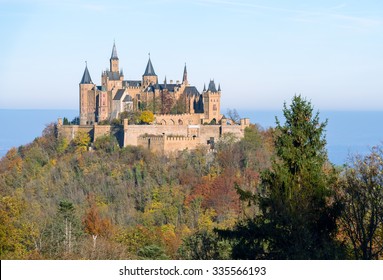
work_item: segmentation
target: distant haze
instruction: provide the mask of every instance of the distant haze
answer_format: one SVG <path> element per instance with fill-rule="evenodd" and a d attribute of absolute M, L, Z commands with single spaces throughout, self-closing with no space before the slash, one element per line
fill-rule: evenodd
<path fill-rule="evenodd" d="M 78 109 L 78 84 L 81 79 L 86 60 L 93 82 L 100 84 L 100 73 L 108 66 L 114 39 L 126 79 L 141 79 L 150 52 L 153 65 L 160 82 L 165 79 L 182 80 L 183 63 L 187 62 L 189 82 L 201 91 L 204 84 L 213 79 L 222 86 L 222 107 L 242 109 L 281 109 L 284 101 L 289 102 L 296 92 L 310 99 L 315 107 L 322 110 L 383 110 L 383 1 L 329 1 L 206 0 L 82 1 L 11 0 L 1 2 L 0 17 L 2 42 L 0 46 L 0 108 L 55 108 Z"/>

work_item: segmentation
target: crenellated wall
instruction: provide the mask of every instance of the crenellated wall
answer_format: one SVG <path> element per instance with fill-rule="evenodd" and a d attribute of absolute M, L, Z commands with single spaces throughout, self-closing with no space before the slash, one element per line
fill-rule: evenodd
<path fill-rule="evenodd" d="M 165 114 L 167 115 L 156 114 L 155 117 L 155 123 L 163 125 L 196 125 L 201 124 L 201 119 L 203 119 L 204 115 L 205 114 L 171 114 L 173 115 Z"/>
<path fill-rule="evenodd" d="M 185 149 L 194 149 L 199 145 L 209 145 L 212 141 L 217 142 L 222 135 L 226 133 L 232 133 L 238 138 L 244 137 L 244 129 L 250 125 L 249 119 L 242 119 L 240 125 L 228 125 L 224 119 L 221 125 L 202 125 L 198 124 L 186 125 L 129 125 L 126 119 L 123 126 L 99 125 L 98 124 L 85 126 L 73 125 L 63 125 L 60 118 L 57 126 L 58 130 L 58 134 L 70 140 L 73 139 L 78 131 L 83 131 L 88 133 L 93 141 L 103 135 L 116 135 L 121 146 L 143 146 L 151 149 L 149 150 L 166 152 L 177 151 Z"/>

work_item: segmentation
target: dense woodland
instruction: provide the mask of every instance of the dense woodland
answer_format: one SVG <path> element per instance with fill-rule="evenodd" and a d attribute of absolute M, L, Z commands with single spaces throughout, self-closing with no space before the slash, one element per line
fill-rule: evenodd
<path fill-rule="evenodd" d="M 57 137 L 54 124 L 48 125 L 40 137 L 27 145 L 12 149 L 0 160 L 0 259 L 383 259 L 383 152 L 381 147 L 373 147 L 369 155 L 352 157 L 343 167 L 335 167 L 327 159 L 325 132 L 327 121 L 320 120 L 319 113 L 315 113 L 312 104 L 300 96 L 294 96 L 290 105 L 284 105 L 284 124 L 277 119 L 276 128 L 265 130 L 255 125 L 246 129 L 244 138 L 239 140 L 227 133 L 215 145 L 215 151 L 209 151 L 204 147 L 191 151 L 185 151 L 165 156 L 137 147 L 120 148 L 114 137 L 100 137 L 92 145 L 88 134 L 78 134 L 72 142 Z"/>

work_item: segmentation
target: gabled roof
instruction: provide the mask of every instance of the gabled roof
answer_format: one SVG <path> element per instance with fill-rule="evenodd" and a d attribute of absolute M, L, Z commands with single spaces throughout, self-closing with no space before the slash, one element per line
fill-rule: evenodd
<path fill-rule="evenodd" d="M 118 59 L 116 47 L 114 42 L 112 50 L 111 59 Z"/>
<path fill-rule="evenodd" d="M 150 58 L 149 58 L 145 72 L 143 76 L 158 76 L 155 73 L 153 66 L 151 62 Z"/>
<path fill-rule="evenodd" d="M 80 84 L 93 84 L 88 70 L 87 65 L 86 68 L 85 68 L 83 76 L 81 80 Z"/>
<path fill-rule="evenodd" d="M 187 96 L 198 96 L 200 94 L 195 86 L 186 86 L 184 92 Z"/>
<path fill-rule="evenodd" d="M 119 89 L 113 99 L 114 100 L 121 100 L 122 97 L 125 91 L 125 89 Z"/>

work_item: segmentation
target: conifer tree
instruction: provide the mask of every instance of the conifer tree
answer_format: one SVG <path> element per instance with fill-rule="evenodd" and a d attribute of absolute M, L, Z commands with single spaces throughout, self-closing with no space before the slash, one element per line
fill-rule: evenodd
<path fill-rule="evenodd" d="M 238 225 L 236 229 L 230 233 L 226 232 L 222 235 L 237 238 L 237 244 L 233 249 L 233 258 L 301 259 L 332 259 L 337 257 L 337 247 L 334 237 L 336 230 L 337 206 L 328 204 L 331 193 L 331 187 L 334 183 L 335 177 L 334 169 L 327 163 L 326 142 L 324 134 L 327 121 L 320 123 L 319 118 L 319 113 L 313 114 L 311 103 L 299 96 L 294 96 L 290 109 L 284 104 L 285 125 L 276 119 L 277 124 L 275 141 L 276 157 L 273 162 L 271 170 L 262 173 L 262 184 L 259 197 L 239 191 L 243 199 L 251 199 L 259 204 L 261 215 Z"/>

